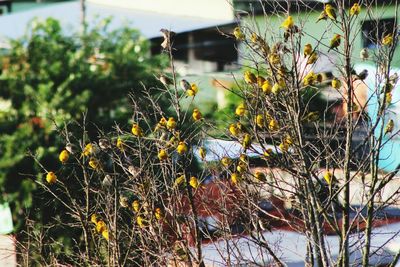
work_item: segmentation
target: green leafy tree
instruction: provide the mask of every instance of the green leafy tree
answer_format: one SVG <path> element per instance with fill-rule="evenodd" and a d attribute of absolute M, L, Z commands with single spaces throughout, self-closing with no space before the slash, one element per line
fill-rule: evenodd
<path fill-rule="evenodd" d="M 141 82 L 151 86 L 157 82 L 152 73 L 164 67 L 164 61 L 159 57 L 151 57 L 149 51 L 149 42 L 136 30 L 126 27 L 111 31 L 106 30 L 111 19 L 102 20 L 82 37 L 78 34 L 67 35 L 57 20 L 48 19 L 44 22 L 33 21 L 25 36 L 20 39 L 11 41 L 11 49 L 0 57 L 1 70 L 0 81 L 0 101 L 3 106 L 10 106 L 0 110 L 0 202 L 8 201 L 11 205 L 17 229 L 23 226 L 27 208 L 32 217 L 44 219 L 52 212 L 48 209 L 35 210 L 47 201 L 33 181 L 45 178 L 27 152 L 34 154 L 41 163 L 54 168 L 59 167 L 58 155 L 66 144 L 65 139 L 59 136 L 55 128 L 68 128 L 64 121 L 88 122 L 95 121 L 97 127 L 86 127 L 87 136 L 97 135 L 99 130 L 108 132 L 113 126 L 127 124 L 132 113 L 130 101 L 126 97 L 129 93 L 145 109 L 146 104 L 142 92 Z"/>

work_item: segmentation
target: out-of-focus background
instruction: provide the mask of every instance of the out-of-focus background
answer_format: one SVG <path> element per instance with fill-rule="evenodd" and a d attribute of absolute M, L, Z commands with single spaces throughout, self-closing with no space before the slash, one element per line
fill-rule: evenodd
<path fill-rule="evenodd" d="M 226 119 L 238 100 L 224 88 L 235 88 L 236 82 L 232 75 L 241 72 L 247 60 L 247 52 L 232 36 L 233 29 L 238 25 L 257 25 L 260 34 L 267 38 L 268 32 L 279 27 L 283 16 L 271 1 L 229 0 L 86 0 L 84 10 L 81 1 L 58 1 L 44 0 L 38 1 L 0 0 L 0 235 L 0 266 L 14 266 L 15 262 L 14 244 L 20 230 L 25 228 L 30 219 L 39 219 L 44 223 L 48 217 L 53 215 L 51 210 L 42 210 L 51 197 L 43 193 L 39 195 L 34 179 L 43 179 L 43 175 L 27 153 L 32 153 L 48 166 L 57 166 L 57 153 L 63 145 L 54 132 L 57 127 L 67 127 L 64 120 L 82 120 L 85 112 L 87 120 L 96 122 L 101 131 L 111 130 L 115 122 L 124 125 L 129 124 L 130 114 L 128 93 L 140 98 L 141 82 L 149 86 L 160 84 L 156 77 L 170 68 L 160 46 L 162 40 L 161 27 L 176 32 L 173 55 L 176 62 L 176 70 L 181 77 L 198 84 L 200 91 L 195 101 L 187 104 L 187 108 L 199 107 L 205 117 L 213 121 L 222 129 L 227 127 Z M 381 0 L 376 7 L 376 13 L 380 15 L 378 20 L 359 15 L 359 28 L 355 33 L 354 54 L 358 55 L 362 48 L 376 49 L 378 39 L 372 38 L 392 30 L 397 20 L 391 1 Z M 323 35 L 325 25 L 315 23 L 325 1 L 305 1 L 294 17 L 303 22 L 305 31 L 312 32 L 314 36 L 304 35 L 303 44 L 313 41 Z M 324 73 L 326 81 L 332 78 L 336 61 L 335 52 L 325 51 L 314 67 L 314 71 Z M 321 90 L 322 103 L 331 102 L 333 118 L 338 119 L 344 114 L 340 95 L 327 86 Z M 356 58 L 355 70 L 370 69 L 370 74 L 365 84 L 374 83 L 375 62 Z M 391 171 L 399 163 L 400 157 L 387 156 L 381 163 L 381 168 Z M 369 94 L 367 86 L 358 86 L 359 105 L 364 105 Z M 400 67 L 400 55 L 397 49 L 392 65 L 394 69 Z M 394 91 L 393 103 L 400 99 L 399 91 Z M 398 146 L 398 139 L 394 138 L 392 148 Z M 393 105 L 393 110 L 398 110 L 398 105 Z M 88 133 L 94 136 L 98 133 L 93 131 Z M 53 233 L 61 238 L 63 233 Z M 362 138 L 362 132 L 355 139 Z M 283 6 L 288 1 L 281 1 Z M 328 43 L 328 39 L 320 41 Z"/>

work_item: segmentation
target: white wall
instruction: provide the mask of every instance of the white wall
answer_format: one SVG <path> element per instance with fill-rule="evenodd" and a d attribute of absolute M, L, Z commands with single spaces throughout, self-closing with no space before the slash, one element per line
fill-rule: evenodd
<path fill-rule="evenodd" d="M 233 10 L 231 6 L 231 0 L 88 0 L 88 2 L 122 8 L 134 9 L 139 10 L 155 12 L 172 15 L 186 16 L 224 20 L 225 19 L 233 19 L 234 17 Z"/>
<path fill-rule="evenodd" d="M 11 267 L 17 266 L 16 256 L 15 245 L 15 238 L 10 235 L 0 235 L 0 266 L 4 266 Z"/>

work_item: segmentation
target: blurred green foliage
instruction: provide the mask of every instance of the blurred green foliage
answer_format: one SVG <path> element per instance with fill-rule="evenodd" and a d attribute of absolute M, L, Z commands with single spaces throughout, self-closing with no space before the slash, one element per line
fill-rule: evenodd
<path fill-rule="evenodd" d="M 240 91 L 238 86 L 234 85 L 230 90 L 227 90 L 223 93 L 225 93 L 225 100 L 226 102 L 224 107 L 222 108 L 217 112 L 215 112 L 211 113 L 211 119 L 215 121 L 215 124 L 218 130 L 218 131 L 215 132 L 221 132 L 221 130 L 225 130 L 228 128 L 229 124 L 233 122 L 235 119 L 235 110 L 237 106 L 238 105 L 244 101 L 242 97 L 239 95 L 241 95 L 241 91 Z"/>
<path fill-rule="evenodd" d="M 33 220 L 40 221 L 52 210 L 40 208 L 47 201 L 35 183 L 34 179 L 44 179 L 44 172 L 27 153 L 32 152 L 46 168 L 59 169 L 58 155 L 65 145 L 65 139 L 58 134 L 57 127 L 63 127 L 65 121 L 77 121 L 81 124 L 84 116 L 88 122 L 95 122 L 96 126 L 88 127 L 88 136 L 96 136 L 99 130 L 110 131 L 115 124 L 128 125 L 132 111 L 128 94 L 137 99 L 141 99 L 142 83 L 150 87 L 158 83 L 153 74 L 164 68 L 167 61 L 161 57 L 151 57 L 149 50 L 149 42 L 136 30 L 126 27 L 111 31 L 106 30 L 111 19 L 103 20 L 89 30 L 85 36 L 66 34 L 59 22 L 53 19 L 48 19 L 44 22 L 32 21 L 25 36 L 20 39 L 11 41 L 11 50 L 0 55 L 1 74 L 0 81 L 0 202 L 9 202 L 12 209 L 14 222 L 17 230 L 24 226 L 27 210 Z"/>

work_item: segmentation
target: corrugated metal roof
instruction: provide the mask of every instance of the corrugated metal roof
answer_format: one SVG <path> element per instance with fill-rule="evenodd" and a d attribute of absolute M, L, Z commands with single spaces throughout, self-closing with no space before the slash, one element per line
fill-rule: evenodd
<path fill-rule="evenodd" d="M 219 20 L 185 16 L 168 15 L 160 13 L 150 12 L 139 10 L 118 8 L 91 3 L 87 3 L 87 20 L 89 23 L 94 21 L 96 17 L 104 18 L 111 16 L 114 18 L 109 28 L 114 29 L 127 23 L 131 26 L 140 30 L 143 35 L 148 38 L 161 37 L 159 30 L 163 27 L 178 32 L 184 32 L 226 24 L 233 22 L 232 20 Z M 0 17 L 0 36 L 11 38 L 17 38 L 22 36 L 25 32 L 26 26 L 33 18 L 37 17 L 41 19 L 45 19 L 51 17 L 58 19 L 64 25 L 71 29 L 78 30 L 80 23 L 80 9 L 78 0 L 73 2 L 59 3 L 38 9 L 5 15 Z"/>

